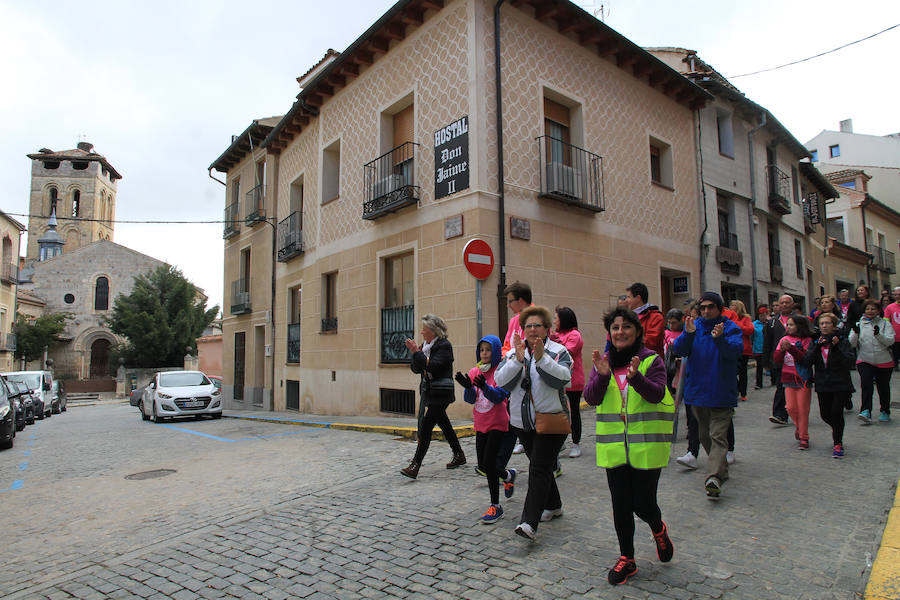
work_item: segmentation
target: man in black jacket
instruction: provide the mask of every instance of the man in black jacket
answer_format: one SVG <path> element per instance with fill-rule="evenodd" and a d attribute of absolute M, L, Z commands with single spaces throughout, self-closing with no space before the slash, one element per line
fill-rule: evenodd
<path fill-rule="evenodd" d="M 794 312 L 794 301 L 790 295 L 782 295 L 777 302 L 778 311 L 764 327 L 763 355 L 771 368 L 771 377 L 776 388 L 773 403 L 772 415 L 768 418 L 773 424 L 788 425 L 788 414 L 786 408 L 784 388 L 781 381 L 782 367 L 772 363 L 772 356 L 781 338 L 785 336 L 785 327 L 788 319 Z"/>

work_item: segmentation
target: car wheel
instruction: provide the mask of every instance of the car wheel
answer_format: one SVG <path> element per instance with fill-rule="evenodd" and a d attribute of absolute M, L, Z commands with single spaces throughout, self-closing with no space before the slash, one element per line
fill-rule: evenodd
<path fill-rule="evenodd" d="M 162 418 L 158 415 L 156 409 L 155 402 L 155 400 L 153 404 L 151 420 L 155 423 L 157 423 L 157 424 L 162 422 Z"/>
<path fill-rule="evenodd" d="M 0 448 L 7 449 L 12 449 L 14 445 L 14 439 L 11 437 L 8 441 L 1 443 L 0 444 Z"/>
<path fill-rule="evenodd" d="M 149 416 L 144 412 L 143 402 L 141 402 L 138 406 L 141 416 L 142 420 L 145 421 L 149 420 Z"/>
<path fill-rule="evenodd" d="M 45 418 L 45 414 L 43 411 L 36 415 L 36 417 L 38 420 L 42 420 Z"/>
<path fill-rule="evenodd" d="M 60 409 L 61 412 L 66 412 L 67 408 L 66 406 L 62 406 Z"/>

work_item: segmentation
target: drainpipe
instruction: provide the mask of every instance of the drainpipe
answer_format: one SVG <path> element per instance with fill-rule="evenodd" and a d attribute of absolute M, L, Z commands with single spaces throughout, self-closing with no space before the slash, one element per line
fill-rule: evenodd
<path fill-rule="evenodd" d="M 213 176 L 212 173 L 213 168 L 209 166 L 208 172 L 209 178 L 227 187 L 227 183 Z"/>
<path fill-rule="evenodd" d="M 497 293 L 499 329 L 501 336 L 505 336 L 508 320 L 507 304 L 504 292 L 506 284 L 505 218 L 504 173 L 503 131 L 502 117 L 501 60 L 500 25 L 500 8 L 505 0 L 498 0 L 494 6 L 495 68 L 497 148 L 498 160 L 498 217 L 499 280 Z"/>
<path fill-rule="evenodd" d="M 867 197 L 860 204 L 861 216 L 862 220 L 863 232 L 864 252 L 869 252 L 868 246 L 868 242 L 866 234 L 866 214 L 865 209 Z M 870 269 L 870 264 L 867 260 L 866 269 L 866 285 L 870 286 L 871 282 Z"/>
<path fill-rule="evenodd" d="M 752 129 L 748 133 L 749 164 L 750 176 L 750 203 L 748 204 L 749 222 L 751 267 L 753 308 L 754 313 L 759 303 L 757 286 L 758 278 L 754 224 L 754 212 L 756 204 L 756 190 L 754 165 L 753 138 L 754 134 L 767 125 L 767 113 L 763 111 L 760 118 L 760 124 Z"/>
<path fill-rule="evenodd" d="M 272 351 L 269 357 L 271 382 L 270 410 L 274 411 L 275 381 L 275 353 L 276 327 L 275 312 L 276 300 L 277 234 L 278 180 L 280 160 L 278 155 L 273 155 L 273 163 L 269 179 L 277 183 L 272 186 L 272 200 L 271 204 L 273 216 L 271 222 L 272 228 L 271 233 L 272 237 L 271 250 L 271 291 L 270 306 L 271 338 Z"/>
<path fill-rule="evenodd" d="M 707 198 L 705 192 L 705 184 L 703 176 L 703 165 L 701 127 L 700 115 L 699 110 L 695 110 L 693 116 L 695 122 L 697 151 L 696 156 L 700 193 L 703 205 L 703 217 L 704 227 L 699 238 L 700 278 L 700 283 L 701 293 L 707 291 L 706 280 L 706 254 L 707 252 L 705 240 L 708 230 Z"/>

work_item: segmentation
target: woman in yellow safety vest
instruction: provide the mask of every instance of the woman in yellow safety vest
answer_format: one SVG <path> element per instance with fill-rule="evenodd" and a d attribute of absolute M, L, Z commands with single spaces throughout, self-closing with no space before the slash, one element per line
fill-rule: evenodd
<path fill-rule="evenodd" d="M 643 329 L 637 315 L 627 308 L 616 307 L 603 318 L 611 342 L 607 354 L 595 349 L 592 354 L 593 367 L 584 395 L 587 404 L 597 407 L 596 440 L 597 465 L 606 469 L 612 504 L 614 521 L 621 556 L 608 574 L 608 582 L 619 586 L 637 571 L 634 555 L 634 514 L 649 524 L 656 544 L 658 557 L 663 562 L 669 562 L 673 555 L 673 547 L 657 501 L 657 488 L 661 470 L 668 462 L 673 431 L 674 403 L 666 385 L 666 371 L 663 359 L 643 345 Z"/>

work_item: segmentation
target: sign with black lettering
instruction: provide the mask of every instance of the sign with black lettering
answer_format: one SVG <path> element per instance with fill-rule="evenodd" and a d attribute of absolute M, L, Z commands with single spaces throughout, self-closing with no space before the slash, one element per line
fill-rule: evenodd
<path fill-rule="evenodd" d="M 469 155 L 468 116 L 464 116 L 451 124 L 436 131 L 434 135 L 435 183 L 435 199 L 439 199 L 465 189 L 469 188 Z"/>
<path fill-rule="evenodd" d="M 803 205 L 804 211 L 811 224 L 819 224 L 821 220 L 819 208 L 819 200 L 817 192 L 810 192 L 807 196 Z"/>

